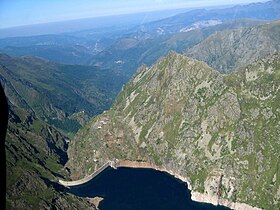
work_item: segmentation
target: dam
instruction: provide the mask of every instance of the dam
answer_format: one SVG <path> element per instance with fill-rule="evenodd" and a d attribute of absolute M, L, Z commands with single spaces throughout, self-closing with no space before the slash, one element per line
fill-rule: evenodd
<path fill-rule="evenodd" d="M 81 185 L 86 183 L 93 179 L 109 167 L 115 168 L 116 169 L 115 165 L 115 161 L 109 161 L 104 164 L 97 170 L 95 171 L 90 175 L 82 179 L 73 181 L 68 181 L 58 180 L 58 183 L 65 187 L 71 187 Z"/>
<path fill-rule="evenodd" d="M 186 178 L 181 176 L 173 171 L 167 169 L 147 162 L 142 162 L 123 160 L 117 160 L 117 159 L 112 161 L 108 161 L 90 175 L 86 177 L 79 180 L 71 181 L 58 180 L 58 183 L 65 187 L 71 187 L 81 185 L 86 183 L 93 179 L 109 167 L 116 169 L 122 167 L 132 168 L 136 168 L 153 169 L 158 171 L 165 172 L 175 177 L 188 184 L 188 188 L 191 190 L 192 188 L 189 179 Z"/>

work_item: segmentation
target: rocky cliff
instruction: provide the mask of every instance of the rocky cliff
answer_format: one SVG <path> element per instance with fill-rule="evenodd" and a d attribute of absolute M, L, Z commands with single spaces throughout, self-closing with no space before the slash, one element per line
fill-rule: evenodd
<path fill-rule="evenodd" d="M 73 179 L 84 177 L 109 160 L 116 159 L 149 162 L 175 172 L 183 177 L 189 177 L 193 190 L 210 195 L 216 195 L 234 202 L 246 203 L 260 208 L 277 209 L 280 201 L 279 156 L 280 147 L 279 143 L 280 117 L 279 113 L 280 55 L 274 55 L 256 62 L 227 75 L 223 75 L 202 62 L 171 52 L 167 57 L 160 59 L 151 67 L 142 66 L 128 84 L 124 86 L 115 103 L 110 110 L 94 118 L 82 129 L 78 133 L 70 144 L 68 165 L 72 171 Z"/>

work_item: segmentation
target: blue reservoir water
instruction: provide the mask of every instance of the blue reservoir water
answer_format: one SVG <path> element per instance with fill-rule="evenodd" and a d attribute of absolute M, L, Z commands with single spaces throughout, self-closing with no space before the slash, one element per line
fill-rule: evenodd
<path fill-rule="evenodd" d="M 99 205 L 99 210 L 229 210 L 229 208 L 202 203 L 194 202 L 191 199 L 190 191 L 185 183 L 164 172 L 157 171 L 152 169 L 118 168 L 117 170 L 110 168 L 108 168 L 92 180 L 85 184 L 68 189 L 67 192 L 82 197 L 95 197 L 97 196 L 105 198 Z"/>

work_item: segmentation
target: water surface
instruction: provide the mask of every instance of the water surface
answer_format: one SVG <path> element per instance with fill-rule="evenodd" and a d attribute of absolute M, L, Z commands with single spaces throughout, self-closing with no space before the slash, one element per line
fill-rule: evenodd
<path fill-rule="evenodd" d="M 191 195 L 186 183 L 183 182 L 164 172 L 157 171 L 152 169 L 146 169 L 124 168 L 125 167 L 116 169 L 108 168 L 92 180 L 85 184 L 70 188 L 67 192 L 83 197 L 95 197 L 97 196 L 105 198 L 99 205 L 99 210 L 205 210 L 229 210 L 229 208 L 202 203 L 194 202 L 190 199 Z"/>

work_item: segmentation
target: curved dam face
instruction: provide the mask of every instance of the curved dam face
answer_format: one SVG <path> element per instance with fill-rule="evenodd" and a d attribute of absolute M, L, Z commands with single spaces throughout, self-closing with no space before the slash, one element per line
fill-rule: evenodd
<path fill-rule="evenodd" d="M 81 185 L 86 183 L 93 179 L 98 175 L 108 168 L 112 166 L 112 161 L 110 161 L 106 162 L 104 165 L 103 164 L 100 168 L 90 175 L 82 179 L 73 181 L 68 181 L 58 180 L 58 183 L 64 186 L 65 187 L 71 187 Z"/>
<path fill-rule="evenodd" d="M 182 182 L 187 184 L 187 187 L 190 192 L 192 201 L 197 202 L 207 203 L 211 204 L 215 206 L 224 206 L 232 209 L 243 210 L 262 210 L 259 208 L 253 207 L 249 205 L 242 203 L 232 202 L 228 200 L 224 199 L 217 195 L 210 195 L 205 193 L 201 193 L 193 191 L 189 177 L 184 177 L 180 175 L 174 171 L 165 169 L 166 168 L 155 165 L 151 163 L 146 162 L 142 162 L 123 160 L 116 160 L 114 161 L 108 161 L 92 174 L 82 179 L 74 181 L 67 181 L 59 180 L 58 183 L 67 188 L 75 188 L 80 186 L 85 185 L 91 181 L 97 176 L 107 169 L 112 168 L 116 169 L 119 168 L 124 168 L 147 169 L 152 169 L 157 171 L 164 172 L 174 177 Z"/>
<path fill-rule="evenodd" d="M 140 168 L 153 169 L 159 171 L 165 172 L 175 177 L 188 184 L 188 188 L 191 190 L 192 188 L 189 179 L 183 177 L 170 170 L 168 170 L 162 167 L 146 162 L 142 162 L 123 160 L 118 160 L 114 161 L 108 161 L 97 170 L 90 175 L 82 179 L 73 181 L 68 181 L 60 180 L 57 182 L 65 187 L 71 187 L 81 185 L 86 183 L 93 179 L 109 167 L 116 169 L 120 167 L 135 168 Z"/>

